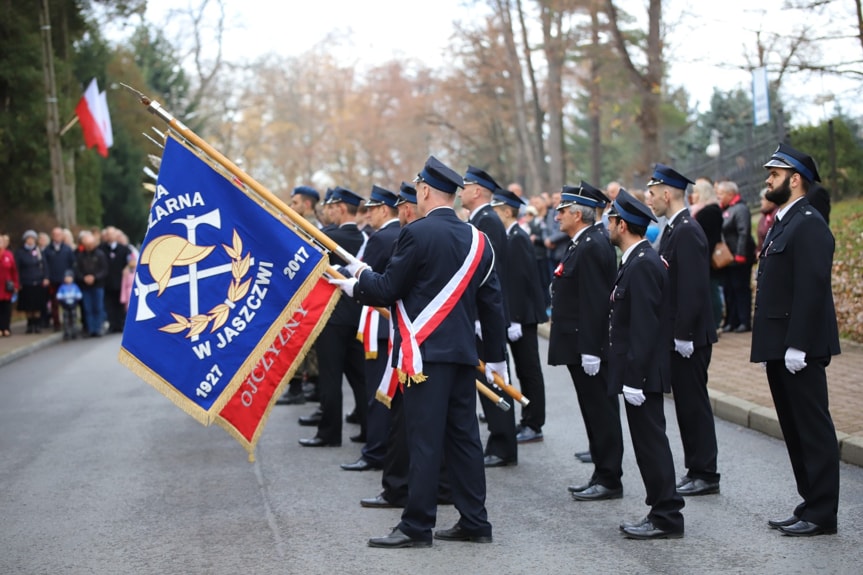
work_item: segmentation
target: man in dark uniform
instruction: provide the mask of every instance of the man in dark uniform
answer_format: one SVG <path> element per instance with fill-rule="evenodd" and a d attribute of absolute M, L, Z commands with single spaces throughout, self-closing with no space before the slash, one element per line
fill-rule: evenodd
<path fill-rule="evenodd" d="M 320 358 L 319 373 L 320 416 L 313 415 L 300 418 L 300 425 L 317 425 L 318 430 L 315 437 L 299 439 L 299 443 L 305 447 L 341 446 L 343 410 L 342 377 L 344 373 L 354 394 L 356 408 L 363 426 L 360 436 L 364 432 L 365 406 L 364 355 L 362 345 L 355 336 L 362 306 L 344 296 L 339 301 L 316 341 L 316 350 Z M 346 188 L 336 187 L 328 203 L 330 216 L 337 227 L 326 231 L 327 235 L 348 252 L 355 255 L 361 250 L 364 244 L 364 237 L 355 224 L 357 210 L 362 198 Z M 342 259 L 330 253 L 330 263 L 334 266 L 347 264 Z"/>
<path fill-rule="evenodd" d="M 497 189 L 490 204 L 506 228 L 507 240 L 507 275 L 504 282 L 504 290 L 507 294 L 509 326 L 507 333 L 513 361 L 522 392 L 530 401 L 528 405 L 523 407 L 521 421 L 517 429 L 517 442 L 522 443 L 543 441 L 542 428 L 545 422 L 545 390 L 538 345 L 538 324 L 546 322 L 544 289 L 536 272 L 535 259 L 529 235 L 518 224 L 519 209 L 527 203 L 512 191 Z"/>
<path fill-rule="evenodd" d="M 495 254 L 495 269 L 501 281 L 505 306 L 508 310 L 508 296 L 504 280 L 507 276 L 507 246 L 506 231 L 499 217 L 490 206 L 493 191 L 501 188 L 486 172 L 470 165 L 464 177 L 464 189 L 461 194 L 462 204 L 470 213 L 469 222 L 489 238 Z M 502 411 L 490 400 L 480 395 L 480 400 L 489 430 L 489 435 L 485 450 L 485 466 L 490 467 L 498 467 L 516 465 L 518 460 L 517 434 L 515 420 L 515 410 Z M 480 358 L 485 361 L 483 341 L 477 341 Z"/>
<path fill-rule="evenodd" d="M 431 156 L 416 179 L 418 210 L 423 217 L 402 228 L 394 254 L 384 274 L 378 274 L 354 261 L 348 269 L 359 277 L 346 280 L 331 280 L 350 296 L 355 295 L 364 305 L 397 306 L 394 361 L 405 380 L 404 408 L 410 463 L 408 500 L 399 524 L 388 536 L 368 540 L 372 547 L 430 547 L 435 520 L 439 470 L 442 456 L 447 460 L 454 503 L 461 516 L 453 528 L 435 532 L 435 539 L 490 543 L 493 537 L 485 506 L 485 475 L 476 412 L 476 367 L 478 360 L 475 343 L 474 321 L 479 316 L 487 362 L 487 378 L 495 374 L 507 380 L 505 353 L 505 319 L 501 288 L 493 266 L 495 254 L 485 236 L 459 220 L 453 209 L 455 193 L 462 184 L 461 176 Z"/>
<path fill-rule="evenodd" d="M 608 230 L 603 220 L 603 213 L 608 204 L 610 204 L 611 199 L 600 190 L 592 185 L 582 180 L 579 187 L 580 191 L 580 195 L 592 199 L 596 202 L 594 227 L 601 232 L 606 239 L 608 239 Z M 593 463 L 593 459 L 589 449 L 575 452 L 575 457 L 584 463 Z M 579 486 L 571 486 L 570 491 L 577 490 L 588 486 L 588 484 L 583 484 Z M 616 399 L 617 409 L 619 414 L 619 401 Z M 615 269 L 614 273 L 616 274 L 616 252 L 615 255 Z M 606 338 L 603 336 L 603 344 Z M 612 246 L 612 253 L 614 251 Z"/>
<path fill-rule="evenodd" d="M 789 455 L 799 494 L 803 499 L 789 518 L 768 521 L 770 526 L 790 536 L 810 536 L 836 533 L 839 490 L 839 455 L 835 430 L 829 410 L 825 368 L 833 355 L 840 354 L 836 316 L 831 288 L 832 263 L 835 241 L 823 218 L 809 203 L 805 196 L 810 186 L 820 180 L 816 165 L 810 156 L 781 143 L 764 167 L 768 169 L 766 198 L 775 203 L 779 208 L 773 225 L 765 240 L 759 259 L 751 355 L 751 362 L 765 362 L 768 381 Z"/>
<path fill-rule="evenodd" d="M 695 183 L 664 164 L 656 164 L 652 179 L 648 182 L 647 203 L 657 217 L 666 216 L 668 223 L 660 240 L 659 253 L 668 267 L 674 347 L 670 352 L 671 382 L 687 472 L 678 484 L 678 492 L 683 495 L 701 495 L 718 493 L 720 476 L 717 472 L 717 445 L 714 420 L 707 388 L 709 364 L 713 345 L 717 340 L 711 302 L 706 295 L 710 293 L 710 257 L 706 235 L 685 206 L 685 191 L 688 184 Z"/>
<path fill-rule="evenodd" d="M 548 361 L 550 365 L 566 365 L 572 378 L 589 443 L 589 454 L 595 466 L 591 479 L 585 484 L 568 488 L 574 499 L 582 501 L 617 499 L 622 497 L 622 463 L 623 449 L 618 392 L 610 392 L 608 384 L 608 299 L 616 274 L 616 257 L 613 247 L 595 224 L 596 201 L 587 196 L 583 183 L 580 187 L 563 186 L 561 202 L 556 208 L 560 227 L 571 239 L 561 262 L 553 273 L 551 326 Z"/>
<path fill-rule="evenodd" d="M 657 253 L 644 238 L 648 224 L 655 219 L 649 208 L 621 188 L 609 212 L 609 231 L 611 242 L 623 251 L 621 264 L 612 290 L 609 337 L 609 391 L 624 394 L 627 418 L 636 458 L 646 489 L 646 503 L 652 507 L 646 516 L 639 522 L 621 524 L 620 529 L 628 539 L 681 538 L 684 532 L 684 521 L 681 510 L 686 503 L 676 489 L 674 465 L 665 429 L 663 393 L 670 392 L 669 350 L 672 342 L 668 271 Z"/>
<path fill-rule="evenodd" d="M 352 463 L 340 465 L 342 469 L 350 471 L 363 471 L 371 469 L 380 469 L 383 465 L 386 452 L 386 443 L 391 421 L 390 410 L 374 398 L 387 366 L 387 345 L 389 333 L 389 321 L 371 307 L 364 305 L 357 333 L 362 334 L 365 360 L 366 434 L 366 441 L 361 451 L 361 457 Z M 368 241 L 362 260 L 377 273 L 383 273 L 391 257 L 400 228 L 396 205 L 398 198 L 394 193 L 381 187 L 373 185 L 369 199 L 365 202 L 368 212 L 369 224 L 375 231 Z"/>
<path fill-rule="evenodd" d="M 380 391 L 389 398 L 391 423 L 386 444 L 386 452 L 383 465 L 382 480 L 382 491 L 375 497 L 361 499 L 360 505 L 367 508 L 405 508 L 407 501 L 410 458 L 408 450 L 403 405 L 403 394 L 399 386 L 391 388 L 381 382 L 381 390 L 386 388 L 387 392 Z M 397 203 L 399 219 L 402 227 L 418 219 L 416 189 L 412 183 L 402 182 Z M 452 504 L 451 492 L 444 462 L 442 461 L 438 489 L 438 504 Z"/>
<path fill-rule="evenodd" d="M 105 254 L 108 262 L 108 274 L 105 279 L 104 298 L 104 309 L 108 320 L 110 333 L 121 333 L 124 326 L 126 313 L 124 304 L 120 302 L 120 295 L 124 268 L 127 266 L 131 252 L 128 247 L 118 242 L 119 230 L 112 226 L 108 226 L 103 234 L 103 243 L 99 246 Z"/>

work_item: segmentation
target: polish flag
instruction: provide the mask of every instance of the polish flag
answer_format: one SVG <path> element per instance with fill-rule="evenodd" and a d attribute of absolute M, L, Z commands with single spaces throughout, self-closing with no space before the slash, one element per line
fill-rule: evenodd
<path fill-rule="evenodd" d="M 109 156 L 107 150 L 113 143 L 112 128 L 105 93 L 99 91 L 95 77 L 90 83 L 76 107 L 75 111 L 83 131 L 85 144 L 88 149 L 96 146 L 99 154 L 105 157 Z"/>

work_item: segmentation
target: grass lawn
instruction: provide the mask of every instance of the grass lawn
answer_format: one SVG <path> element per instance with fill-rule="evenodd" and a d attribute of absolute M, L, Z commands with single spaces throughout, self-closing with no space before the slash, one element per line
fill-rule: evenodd
<path fill-rule="evenodd" d="M 863 199 L 859 198 L 833 204 L 831 212 L 831 229 L 836 239 L 836 248 L 834 256 L 833 287 L 840 336 L 863 344 Z"/>

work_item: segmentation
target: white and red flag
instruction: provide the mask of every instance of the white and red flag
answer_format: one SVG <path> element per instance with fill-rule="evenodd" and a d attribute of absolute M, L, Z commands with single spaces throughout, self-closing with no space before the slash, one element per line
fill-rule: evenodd
<path fill-rule="evenodd" d="M 88 149 L 95 146 L 99 154 L 104 157 L 108 156 L 108 148 L 113 145 L 112 127 L 105 92 L 100 93 L 95 77 L 88 86 L 76 107 L 75 111 L 83 132 L 85 144 Z"/>

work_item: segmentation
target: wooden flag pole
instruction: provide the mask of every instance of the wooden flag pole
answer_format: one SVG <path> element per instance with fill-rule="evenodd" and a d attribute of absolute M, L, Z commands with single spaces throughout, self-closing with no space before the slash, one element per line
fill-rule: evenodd
<path fill-rule="evenodd" d="M 476 387 L 479 392 L 493 402 L 499 408 L 504 411 L 509 411 L 511 407 L 504 399 L 496 394 L 486 385 L 480 381 L 476 379 Z"/>
<path fill-rule="evenodd" d="M 59 131 L 59 136 L 61 137 L 67 132 L 76 124 L 80 121 L 77 114 Z"/>
<path fill-rule="evenodd" d="M 140 92 L 122 83 L 121 85 L 140 98 L 141 103 L 147 106 L 147 110 L 164 121 L 174 130 L 217 162 L 239 180 L 253 190 L 260 196 L 287 216 L 295 224 L 315 240 L 347 262 L 359 262 L 355 257 L 297 213 L 287 204 L 254 179 L 178 120 L 157 102 L 148 98 Z M 334 272 L 336 277 L 343 278 L 338 272 Z"/>
<path fill-rule="evenodd" d="M 295 224 L 316 241 L 345 261 L 359 263 L 359 260 L 297 213 L 293 209 L 245 172 L 178 120 L 158 103 L 132 87 L 121 83 L 124 88 L 139 98 L 140 102 L 147 107 L 147 110 L 164 121 L 174 130 L 213 159 L 239 180 L 253 190 L 261 197 L 283 213 Z M 347 279 L 334 268 L 329 266 L 326 273 L 337 279 Z M 376 308 L 384 317 L 390 318 L 389 311 L 382 308 Z M 501 379 L 499 386 L 512 396 Z M 527 399 L 521 396 L 523 405 L 527 404 Z M 486 386 L 480 382 L 476 381 L 479 385 Z M 489 389 L 489 393 L 494 393 Z"/>
<path fill-rule="evenodd" d="M 529 403 L 529 399 L 524 396 L 519 390 L 503 381 L 503 380 L 496 372 L 494 375 L 494 383 L 508 395 L 526 407 Z M 481 359 L 476 369 L 485 375 L 485 364 Z"/>

